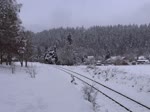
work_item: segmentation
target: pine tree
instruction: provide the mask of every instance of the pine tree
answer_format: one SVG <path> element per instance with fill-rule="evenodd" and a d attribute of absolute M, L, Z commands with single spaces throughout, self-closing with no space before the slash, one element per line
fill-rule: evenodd
<path fill-rule="evenodd" d="M 32 36 L 33 36 L 32 32 L 28 31 L 26 31 L 25 34 L 25 41 L 26 39 L 25 48 L 24 58 L 25 60 L 25 66 L 27 67 L 28 66 L 27 63 L 29 60 L 33 61 L 31 59 L 33 54 L 32 53 L 33 49 L 32 42 Z"/>
<path fill-rule="evenodd" d="M 0 48 L 1 62 L 2 64 L 2 59 L 4 54 L 6 58 L 7 56 L 7 63 L 9 60 L 9 64 L 11 64 L 11 59 L 13 55 L 17 53 L 16 41 L 16 37 L 20 36 L 19 35 L 19 31 L 20 33 L 21 25 L 20 27 L 21 22 L 18 16 L 19 11 L 20 13 L 20 7 L 22 6 L 15 1 L 17 0 L 0 0 Z"/>

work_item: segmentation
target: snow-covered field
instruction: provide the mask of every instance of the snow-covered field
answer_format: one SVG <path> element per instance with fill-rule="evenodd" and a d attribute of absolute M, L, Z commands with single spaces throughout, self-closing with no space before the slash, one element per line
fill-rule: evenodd
<path fill-rule="evenodd" d="M 135 66 L 96 66 L 98 67 L 92 66 L 77 66 L 71 67 L 65 66 L 64 68 L 70 69 L 71 70 L 76 71 L 81 74 L 93 79 L 111 88 L 126 95 L 131 98 L 138 101 L 143 104 L 148 105 L 146 106 L 150 107 L 150 65 L 139 65 Z M 100 106 L 100 110 L 103 112 L 107 111 L 110 112 L 121 112 L 124 110 L 119 109 L 118 106 L 113 105 L 109 99 L 103 97 L 103 95 L 99 95 L 98 100 Z M 124 99 L 117 98 L 112 92 L 107 91 L 102 88 L 99 88 L 102 90 L 112 97 L 113 97 L 123 104 L 126 105 L 132 109 L 132 107 L 135 106 L 131 104 L 127 104 Z M 150 111 L 146 109 L 141 110 L 139 109 L 138 111 L 138 107 L 134 107 L 137 108 L 136 112 L 141 112 L 141 111 L 146 112 Z"/>
<path fill-rule="evenodd" d="M 0 112 L 92 112 L 91 104 L 84 100 L 81 92 L 76 89 L 74 85 L 72 85 L 68 79 L 69 79 L 66 74 L 62 72 L 57 70 L 49 65 L 47 65 L 35 63 L 30 69 L 22 68 L 17 65 L 15 68 L 15 72 L 13 75 L 11 67 L 4 66 L 0 65 Z M 35 78 L 31 78 L 31 75 L 34 75 L 35 73 Z"/>
<path fill-rule="evenodd" d="M 80 80 L 75 79 L 75 85 L 69 82 L 73 79 L 69 75 L 55 68 L 59 66 L 53 65 L 48 65 L 36 63 L 31 63 L 29 68 L 20 67 L 19 63 L 16 63 L 16 65 L 13 70 L 14 70 L 14 74 L 12 74 L 12 67 L 1 65 L 0 66 L 0 112 L 93 112 L 93 108 L 91 103 L 85 100 L 83 89 L 86 90 L 86 85 L 79 81 Z M 92 66 L 60 66 L 74 71 L 75 71 L 95 80 L 103 84 L 136 100 L 150 107 L 150 65 L 141 65 L 137 66 L 96 66 L 98 67 Z M 97 108 L 99 108 L 94 112 L 125 112 L 127 111 L 120 107 L 109 99 L 104 96 L 98 93 L 96 97 Z M 125 99 L 115 96 L 112 92 L 108 91 L 103 88 L 98 89 L 102 90 L 112 97 L 131 109 L 135 106 L 136 109 L 135 112 L 148 112 L 148 109 L 138 110 L 138 107 L 131 103 L 127 103 Z M 97 84 L 92 84 L 95 86 Z"/>

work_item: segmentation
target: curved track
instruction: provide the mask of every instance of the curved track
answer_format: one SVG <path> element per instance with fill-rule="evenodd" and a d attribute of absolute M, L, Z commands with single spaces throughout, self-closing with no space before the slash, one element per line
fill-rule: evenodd
<path fill-rule="evenodd" d="M 117 104 L 123 108 L 127 111 L 132 112 L 138 112 L 133 109 L 130 108 L 132 107 L 128 107 L 118 101 L 114 98 L 110 97 L 112 96 L 107 94 L 109 93 L 106 93 L 99 89 L 100 88 L 93 87 L 94 86 L 90 84 L 86 81 L 88 80 L 97 84 L 97 85 L 102 87 L 110 91 L 111 92 L 116 93 L 114 94 L 121 96 L 119 97 L 123 97 L 123 99 L 128 101 L 129 103 L 129 101 L 135 104 L 133 105 L 136 105 L 137 108 L 137 104 L 140 110 L 141 111 L 146 112 L 150 112 L 150 107 L 147 106 L 127 96 L 107 86 L 103 84 L 100 84 L 102 83 L 96 81 L 81 74 L 71 70 L 61 67 L 55 67 L 58 69 L 72 76 L 88 85 L 92 87 L 96 90 L 100 93 L 102 94 Z"/>

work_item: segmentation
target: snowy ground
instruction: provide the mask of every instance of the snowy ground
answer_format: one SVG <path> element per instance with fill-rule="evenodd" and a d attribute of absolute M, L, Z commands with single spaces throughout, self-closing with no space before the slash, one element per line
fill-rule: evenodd
<path fill-rule="evenodd" d="M 19 67 L 19 63 L 17 63 L 14 70 L 15 74 L 12 74 L 12 67 L 5 66 L 0 65 L 0 112 L 93 112 L 92 109 L 93 109 L 92 104 L 84 99 L 83 88 L 87 86 L 76 79 L 75 81 L 78 85 L 71 84 L 70 82 L 72 78 L 67 74 L 53 67 L 59 67 L 57 66 L 48 65 L 36 63 L 30 64 L 30 68 L 23 68 Z M 97 67 L 91 66 L 60 66 L 74 71 L 75 71 L 95 80 L 100 82 L 142 103 L 150 107 L 150 65 L 142 65 L 138 66 L 101 66 Z M 97 108 L 98 108 L 96 112 L 127 112 L 126 110 L 120 107 L 116 104 L 104 96 L 99 93 L 96 98 Z M 109 91 L 108 91 L 103 88 L 98 89 L 102 90 L 112 97 L 120 102 L 126 106 L 130 108 L 135 107 L 135 110 L 132 112 L 150 112 L 146 109 L 141 110 L 137 105 L 130 103 L 124 99 L 117 96 Z M 96 86 L 96 84 L 93 85 Z M 35 74 L 35 79 L 34 77 Z"/>
<path fill-rule="evenodd" d="M 84 66 L 77 66 L 71 67 L 65 66 L 63 67 L 74 71 L 75 71 L 95 80 L 100 82 L 105 85 L 134 99 L 150 107 L 150 65 L 140 65 L 136 66 L 101 66 L 97 67 L 91 66 L 88 67 Z M 118 105 L 113 104 L 113 103 L 102 95 L 98 95 L 98 104 L 99 102 L 101 112 L 127 112 L 118 107 Z M 99 89 L 102 90 L 112 97 L 113 97 L 126 106 L 130 108 L 136 112 L 141 112 L 141 111 L 145 112 L 149 112 L 149 110 L 145 109 L 141 109 L 135 105 L 131 103 L 130 104 L 125 101 L 125 99 L 121 98 L 119 98 L 112 93 L 102 88 Z M 135 110 L 131 108 L 135 106 Z"/>
<path fill-rule="evenodd" d="M 82 93 L 76 89 L 74 85 L 70 83 L 69 78 L 66 74 L 60 71 L 59 71 L 52 67 L 48 65 L 40 64 L 35 63 L 32 68 L 28 69 L 19 67 L 20 66 L 15 67 L 15 72 L 13 75 L 11 67 L 4 66 L 0 65 L 0 112 L 92 112 L 91 104 L 84 100 L 83 97 Z M 33 75 L 36 74 L 36 78 L 31 78 L 31 75 Z"/>

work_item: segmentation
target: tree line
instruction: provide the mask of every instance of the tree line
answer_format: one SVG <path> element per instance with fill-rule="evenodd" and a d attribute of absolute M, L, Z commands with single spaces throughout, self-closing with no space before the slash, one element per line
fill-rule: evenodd
<path fill-rule="evenodd" d="M 82 62 L 83 58 L 86 56 L 95 56 L 97 59 L 106 57 L 107 54 L 110 54 L 112 56 L 120 56 L 133 57 L 137 57 L 141 55 L 148 56 L 150 55 L 150 24 L 141 25 L 137 25 L 133 24 L 134 25 L 124 25 L 104 26 L 95 26 L 88 28 L 81 27 L 73 28 L 59 28 L 47 30 L 37 33 L 34 34 L 33 41 L 34 46 L 37 46 L 36 55 L 41 58 L 45 51 L 45 48 L 51 48 L 56 47 L 58 56 L 58 60 L 60 60 L 63 64 L 65 60 L 67 60 L 71 59 L 73 61 L 70 63 L 78 63 Z M 69 34 L 71 34 L 71 37 L 72 41 L 71 45 L 67 44 L 68 39 L 67 39 Z"/>

